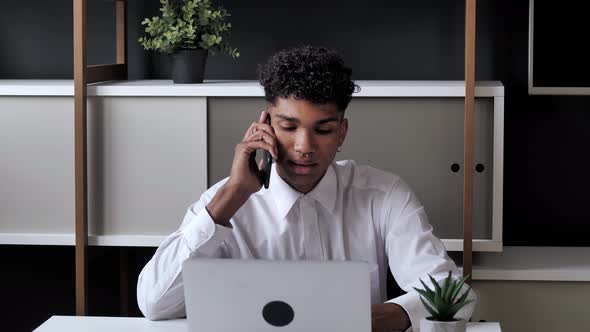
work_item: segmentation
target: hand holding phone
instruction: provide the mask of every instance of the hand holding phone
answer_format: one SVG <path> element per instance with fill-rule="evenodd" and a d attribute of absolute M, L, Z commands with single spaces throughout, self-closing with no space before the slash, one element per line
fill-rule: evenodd
<path fill-rule="evenodd" d="M 272 160 L 278 158 L 278 150 L 276 138 L 274 131 L 270 125 L 270 117 L 266 111 L 263 111 L 257 122 L 253 122 L 246 132 L 243 139 L 236 145 L 229 178 L 222 187 L 228 190 L 219 190 L 206 207 L 211 217 L 217 224 L 224 225 L 228 225 L 230 219 L 252 194 L 260 190 L 263 184 L 265 188 L 269 187 Z M 260 150 L 261 160 L 256 161 Z"/>

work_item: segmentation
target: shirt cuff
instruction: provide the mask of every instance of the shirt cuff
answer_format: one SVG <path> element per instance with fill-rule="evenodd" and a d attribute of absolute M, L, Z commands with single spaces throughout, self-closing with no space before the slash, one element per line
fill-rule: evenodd
<path fill-rule="evenodd" d="M 228 238 L 233 229 L 222 226 L 215 223 L 209 214 L 206 208 L 203 208 L 197 215 L 191 213 L 186 227 L 181 231 L 193 255 L 203 256 L 207 257 L 212 255 L 221 245 L 226 238 Z"/>
<path fill-rule="evenodd" d="M 394 303 L 399 305 L 405 310 L 408 315 L 410 319 L 411 325 L 406 331 L 410 331 L 419 332 L 420 323 L 421 319 L 426 317 L 430 315 L 423 305 L 420 299 L 420 295 L 414 291 L 409 292 L 386 302 L 390 303 Z"/>

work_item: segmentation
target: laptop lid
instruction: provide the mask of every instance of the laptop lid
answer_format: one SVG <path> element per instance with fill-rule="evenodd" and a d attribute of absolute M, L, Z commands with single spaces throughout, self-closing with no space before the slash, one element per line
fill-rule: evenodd
<path fill-rule="evenodd" d="M 370 332 L 371 328 L 370 297 L 370 283 L 368 265 L 363 262 L 339 261 L 282 261 L 231 259 L 200 259 L 188 259 L 183 265 L 182 273 L 189 332 L 223 332 L 306 331 Z"/>

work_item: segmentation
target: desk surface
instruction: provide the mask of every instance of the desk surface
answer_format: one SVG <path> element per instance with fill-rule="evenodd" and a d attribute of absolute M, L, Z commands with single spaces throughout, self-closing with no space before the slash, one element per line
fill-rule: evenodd
<path fill-rule="evenodd" d="M 162 321 L 150 321 L 144 318 L 114 317 L 89 317 L 67 316 L 53 316 L 35 330 L 33 332 L 75 332 L 79 331 L 90 332 L 127 332 L 131 331 L 136 332 L 187 332 L 186 319 L 181 319 Z M 500 324 L 495 322 L 488 322 L 484 323 L 467 323 L 467 332 L 501 332 Z"/>

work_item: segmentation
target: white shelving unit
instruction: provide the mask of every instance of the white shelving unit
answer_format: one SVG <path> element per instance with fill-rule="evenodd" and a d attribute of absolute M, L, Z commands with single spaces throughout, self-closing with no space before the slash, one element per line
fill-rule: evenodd
<path fill-rule="evenodd" d="M 157 100 L 187 100 L 193 98 L 198 101 L 199 108 L 206 113 L 207 107 L 206 98 L 221 97 L 264 97 L 264 91 L 256 81 L 207 81 L 202 84 L 192 85 L 174 84 L 168 80 L 144 80 L 142 81 L 116 81 L 93 84 L 88 87 L 89 104 L 98 99 L 110 100 L 114 103 L 129 98 L 149 105 Z M 504 95 L 504 88 L 500 82 L 477 82 L 475 92 L 477 98 L 491 98 L 493 102 L 493 184 L 492 239 L 473 239 L 473 251 L 488 251 L 497 252 L 502 250 L 502 213 L 503 179 Z M 362 89 L 353 98 L 464 98 L 465 86 L 463 81 L 355 81 Z M 5 98 L 52 97 L 61 97 L 71 101 L 73 110 L 74 80 L 0 80 L 0 108 Z M 52 245 L 74 245 L 73 220 L 71 231 L 51 233 L 44 232 L 12 232 L 0 229 L 0 244 Z M 165 229 L 158 234 L 106 234 L 94 235 L 90 226 L 88 245 L 102 246 L 158 246 L 167 234 L 176 228 Z M 462 251 L 462 239 L 442 239 L 449 251 Z M 201 189 L 207 184 L 207 164 L 205 159 L 199 169 L 203 169 L 197 180 Z M 202 137 L 205 147 L 199 148 L 206 156 L 206 137 Z M 199 121 L 207 121 L 206 116 Z M 118 112 L 110 110 L 114 115 Z"/>

